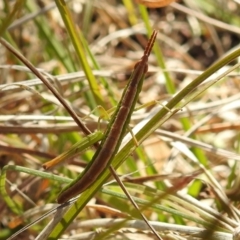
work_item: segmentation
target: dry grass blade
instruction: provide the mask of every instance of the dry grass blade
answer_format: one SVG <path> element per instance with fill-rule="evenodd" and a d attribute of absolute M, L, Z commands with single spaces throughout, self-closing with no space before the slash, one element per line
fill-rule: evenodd
<path fill-rule="evenodd" d="M 179 0 L 67 1 L 62 0 L 50 1 L 6 1 L 0 1 L 1 24 L 0 58 L 0 208 L 1 224 L 0 239 L 32 239 L 43 238 L 50 233 L 49 239 L 60 239 L 62 234 L 67 238 L 104 238 L 114 239 L 123 237 L 133 239 L 156 238 L 148 224 L 156 230 L 161 239 L 190 240 L 235 240 L 239 238 L 240 162 L 239 150 L 240 104 L 239 64 L 236 59 L 240 56 L 239 0 L 206 1 L 202 0 L 188 1 Z M 72 202 L 69 210 L 57 221 L 48 224 L 54 216 L 44 214 L 55 207 L 54 203 L 62 187 L 80 174 L 92 159 L 98 143 L 93 148 L 87 136 L 90 132 L 104 134 L 108 125 L 106 115 L 111 116 L 120 100 L 125 86 L 136 63 L 140 57 L 154 28 L 159 32 L 155 45 L 149 56 L 148 69 L 130 124 L 132 135 L 126 129 L 122 143 L 111 164 L 124 183 L 126 194 L 122 190 L 107 168 L 79 198 Z M 58 166 L 47 172 L 42 169 L 42 165 L 53 158 L 53 163 L 69 157 L 67 164 Z M 11 44 L 13 52 L 21 58 L 25 65 L 9 52 L 7 43 Z M 75 49 L 81 35 L 81 54 Z M 135 207 L 149 220 L 145 223 Z M 97 104 L 101 104 L 106 110 L 99 110 Z M 95 207 L 87 207 L 89 200 Z M 42 222 L 33 222 L 43 216 Z M 86 60 L 89 66 L 82 65 Z M 82 152 L 77 152 L 79 145 Z"/>
<path fill-rule="evenodd" d="M 91 133 L 91 132 L 81 121 L 68 103 L 64 99 L 61 95 L 56 88 L 54 88 L 50 82 L 39 72 L 35 66 L 31 63 L 13 47 L 6 41 L 2 38 L 0 38 L 0 43 L 4 46 L 11 52 L 20 60 L 37 76 L 47 87 L 55 96 L 59 101 L 65 108 L 69 113 L 75 121 L 81 130 L 87 135 Z"/>

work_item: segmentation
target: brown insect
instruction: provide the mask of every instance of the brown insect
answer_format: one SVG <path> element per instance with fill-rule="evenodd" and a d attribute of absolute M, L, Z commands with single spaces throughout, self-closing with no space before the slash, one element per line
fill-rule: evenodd
<path fill-rule="evenodd" d="M 149 8 L 157 8 L 164 7 L 175 1 L 176 0 L 134 0 L 138 3 L 144 5 Z"/>
<path fill-rule="evenodd" d="M 154 30 L 152 35 L 148 42 L 148 44 L 145 49 L 143 56 L 140 61 L 135 64 L 134 70 L 126 87 L 123 93 L 122 97 L 112 118 L 106 131 L 105 137 L 102 141 L 99 147 L 94 155 L 92 160 L 82 173 L 73 181 L 67 186 L 63 190 L 60 194 L 58 198 L 58 203 L 63 203 L 67 201 L 73 197 L 81 193 L 91 186 L 98 178 L 103 171 L 110 165 L 111 161 L 117 152 L 125 133 L 127 126 L 128 125 L 142 86 L 145 74 L 147 73 L 148 67 L 148 58 L 155 41 L 158 31 Z"/>

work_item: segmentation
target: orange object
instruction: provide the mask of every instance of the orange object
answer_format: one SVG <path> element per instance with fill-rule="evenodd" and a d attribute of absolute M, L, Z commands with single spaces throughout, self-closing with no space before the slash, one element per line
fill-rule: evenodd
<path fill-rule="evenodd" d="M 176 0 L 134 0 L 138 3 L 144 5 L 149 8 L 157 8 L 164 7 L 170 4 Z"/>

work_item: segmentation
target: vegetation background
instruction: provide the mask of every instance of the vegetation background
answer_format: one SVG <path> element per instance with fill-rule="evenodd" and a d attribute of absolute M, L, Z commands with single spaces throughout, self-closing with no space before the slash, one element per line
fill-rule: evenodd
<path fill-rule="evenodd" d="M 136 137 L 139 147 L 132 141 L 124 140 L 126 144 L 113 160 L 113 166 L 118 166 L 118 174 L 124 176 L 124 183 L 144 214 L 158 232 L 162 239 L 239 239 L 238 228 L 240 213 L 238 209 L 240 197 L 239 190 L 239 131 L 240 125 L 239 110 L 240 104 L 239 85 L 240 2 L 236 0 L 181 0 L 162 8 L 148 8 L 131 0 L 116 0 L 86 1 L 82 0 L 60 1 L 2 0 L 0 4 L 0 34 L 1 38 L 0 79 L 0 162 L 1 166 L 0 187 L 0 212 L 1 220 L 0 239 L 6 239 L 56 206 L 56 198 L 64 184 L 77 176 L 91 159 L 95 151 L 93 144 L 100 139 L 110 117 L 119 100 L 136 62 L 141 58 L 148 39 L 154 29 L 159 31 L 155 45 L 149 60 L 149 67 L 136 109 L 131 117 L 131 126 L 142 130 Z M 82 196 L 70 211 L 74 212 L 71 217 L 66 213 L 50 227 L 48 239 L 71 238 L 84 239 L 155 239 L 156 237 L 144 223 L 139 214 L 115 182 L 100 188 L 110 174 L 107 172 Z M 9 43 L 42 73 L 94 134 L 90 141 L 82 145 L 88 139 L 67 111 L 46 86 L 17 58 L 4 45 L 3 39 Z M 53 217 L 51 215 L 18 235 L 13 239 L 47 239 L 42 233 L 46 231 L 45 227 Z M 46 172 L 41 168 L 45 162 L 60 156 L 67 151 L 69 161 Z M 77 143 L 81 144 L 73 149 L 74 155 L 70 150 Z"/>

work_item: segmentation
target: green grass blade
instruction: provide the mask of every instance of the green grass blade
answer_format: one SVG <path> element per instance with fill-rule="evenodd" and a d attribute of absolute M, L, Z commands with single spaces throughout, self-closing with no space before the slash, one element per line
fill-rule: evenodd
<path fill-rule="evenodd" d="M 153 30 L 150 24 L 149 17 L 146 9 L 147 8 L 140 4 L 139 3 L 139 8 L 141 16 L 145 24 L 145 26 L 147 30 L 148 36 L 150 36 Z M 154 55 L 156 56 L 157 62 L 159 67 L 164 70 L 166 67 L 165 62 L 161 49 L 158 44 L 155 44 L 153 48 Z M 174 87 L 173 81 L 167 71 L 164 71 L 163 74 L 165 78 L 166 82 L 166 86 L 167 90 L 168 93 L 173 94 L 176 92 L 175 85 Z"/>
<path fill-rule="evenodd" d="M 65 229 L 74 219 L 98 190 L 109 177 L 110 173 L 108 169 L 100 175 L 98 179 L 91 187 L 81 194 L 81 196 L 74 204 L 65 215 L 62 222 L 57 224 L 52 233 L 50 234 L 49 239 L 58 239 Z M 240 54 L 240 48 L 234 52 L 230 54 L 207 69 L 204 73 L 199 76 L 185 88 L 170 100 L 166 106 L 170 109 L 172 109 L 177 106 L 178 110 L 186 104 L 180 104 L 181 100 L 185 98 L 189 94 L 199 85 L 210 76 L 227 64 L 237 58 Z M 138 142 L 140 143 L 145 139 L 152 133 L 164 122 L 170 117 L 166 108 L 162 108 L 159 112 L 156 113 L 136 135 Z M 126 158 L 134 149 L 136 147 L 133 140 L 132 140 L 121 149 L 115 157 L 112 164 L 115 169 L 119 167 L 123 163 Z M 62 224 L 64 221 L 64 225 Z"/>
<path fill-rule="evenodd" d="M 63 20 L 66 28 L 68 32 L 73 45 L 79 60 L 80 60 L 82 66 L 87 78 L 89 82 L 89 85 L 91 89 L 93 95 L 96 102 L 96 104 L 91 101 L 89 103 L 92 109 L 93 109 L 98 105 L 104 106 L 104 103 L 103 98 L 100 92 L 98 83 L 97 82 L 87 61 L 82 42 L 81 41 L 75 26 L 74 25 L 71 15 L 67 6 L 64 0 L 55 0 L 57 6 Z"/>
<path fill-rule="evenodd" d="M 4 36 L 3 35 L 7 29 L 9 25 L 13 22 L 14 18 L 18 15 L 18 12 L 20 12 L 22 8 L 25 3 L 25 1 L 21 0 L 17 0 L 13 6 L 13 8 L 11 12 L 7 12 L 5 16 L 7 17 L 0 19 L 0 36 Z M 9 7 L 7 6 L 4 7 L 7 8 Z M 7 9 L 5 9 L 6 12 Z M 2 15 L 4 13 L 3 11 Z M 10 3 L 9 5 L 11 5 Z"/>
<path fill-rule="evenodd" d="M 107 92 L 108 99 L 111 103 L 113 107 L 114 106 L 118 104 L 117 103 L 114 97 L 114 95 L 113 91 L 112 91 L 110 86 L 107 81 L 104 77 L 99 77 L 100 80 L 104 88 Z M 82 43 L 83 43 L 84 47 L 86 50 L 91 60 L 93 65 L 96 70 L 100 70 L 100 67 L 90 49 L 84 37 L 81 32 L 79 32 L 79 36 Z"/>
<path fill-rule="evenodd" d="M 2 170 L 0 176 L 0 192 L 2 197 L 11 210 L 15 213 L 20 214 L 21 210 L 19 206 L 14 202 L 12 198 L 10 198 L 7 192 L 5 187 L 6 185 L 6 172 L 10 170 L 19 171 L 17 172 L 22 172 L 42 178 L 56 181 L 60 183 L 68 183 L 72 181 L 72 180 L 68 178 L 64 178 L 45 172 L 38 170 L 31 169 L 24 167 L 12 165 L 6 165 Z M 95 143 L 101 139 L 103 135 L 102 132 L 96 132 L 84 138 L 80 141 L 72 146 L 69 150 L 63 153 L 60 156 L 56 157 L 62 160 L 62 161 L 74 156 Z"/>
<path fill-rule="evenodd" d="M 50 27 L 45 17 L 43 16 L 39 16 L 33 20 L 38 28 L 38 29 L 40 37 L 46 41 L 46 49 L 50 57 L 52 56 L 57 57 L 58 60 L 64 65 L 68 72 L 72 72 L 76 71 L 76 66 L 73 62 L 69 56 L 69 54 L 66 50 L 66 47 L 63 46 L 56 37 L 56 35 L 53 35 L 52 32 L 53 31 Z M 26 5 L 26 9 L 30 12 L 34 12 L 37 9 L 35 4 L 34 1 L 27 1 Z"/>
<path fill-rule="evenodd" d="M 81 154 L 79 153 L 95 143 L 102 139 L 103 135 L 103 133 L 99 131 L 97 132 L 95 132 L 85 137 L 81 140 L 70 147 L 70 149 L 64 152 L 52 160 L 51 160 L 51 164 L 49 164 L 50 162 L 49 162 L 43 165 L 48 169 L 47 164 L 50 168 L 51 167 L 53 163 L 54 167 L 57 164 L 73 157 L 79 154 Z"/>

